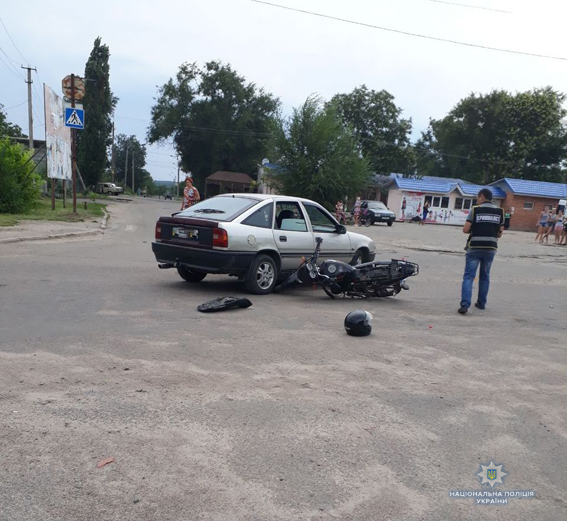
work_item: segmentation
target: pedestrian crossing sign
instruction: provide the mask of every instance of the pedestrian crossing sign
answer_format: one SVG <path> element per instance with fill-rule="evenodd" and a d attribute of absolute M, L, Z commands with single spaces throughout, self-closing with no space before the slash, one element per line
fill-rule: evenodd
<path fill-rule="evenodd" d="M 65 107 L 65 126 L 72 128 L 79 129 L 84 129 L 84 110 L 82 109 L 70 107 Z"/>

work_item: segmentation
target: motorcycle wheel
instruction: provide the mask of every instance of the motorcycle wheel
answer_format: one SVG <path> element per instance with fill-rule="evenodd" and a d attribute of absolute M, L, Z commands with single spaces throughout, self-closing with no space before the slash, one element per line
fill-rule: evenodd
<path fill-rule="evenodd" d="M 372 225 L 372 221 L 370 218 L 365 220 L 364 224 L 366 227 L 370 227 Z"/>
<path fill-rule="evenodd" d="M 325 285 L 322 285 L 323 289 L 328 296 L 333 299 L 336 299 L 336 295 L 333 294 L 329 288 Z"/>

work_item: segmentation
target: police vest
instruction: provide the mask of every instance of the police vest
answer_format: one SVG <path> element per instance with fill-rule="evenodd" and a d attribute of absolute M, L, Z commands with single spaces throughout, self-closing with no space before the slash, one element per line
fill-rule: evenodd
<path fill-rule="evenodd" d="M 474 206 L 471 211 L 472 215 L 469 219 L 472 223 L 471 231 L 467 243 L 467 248 L 491 249 L 496 250 L 498 243 L 498 236 L 501 227 L 504 223 L 503 209 L 490 204 L 482 204 L 484 205 Z"/>

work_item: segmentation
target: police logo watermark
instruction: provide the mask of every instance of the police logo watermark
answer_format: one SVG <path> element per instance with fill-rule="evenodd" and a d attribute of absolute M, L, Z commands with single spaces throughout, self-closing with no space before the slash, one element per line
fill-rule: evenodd
<path fill-rule="evenodd" d="M 487 466 L 481 464 L 481 471 L 477 475 L 480 479 L 482 484 L 487 484 L 493 487 L 498 484 L 503 484 L 503 478 L 508 475 L 503 471 L 503 465 L 495 465 L 492 460 Z"/>
<path fill-rule="evenodd" d="M 469 498 L 473 498 L 476 505 L 503 505 L 508 504 L 510 499 L 514 498 L 523 499 L 530 499 L 535 497 L 535 492 L 530 490 L 509 490 L 493 489 L 498 485 L 504 485 L 504 478 L 509 475 L 504 470 L 504 464 L 496 464 L 491 459 L 488 465 L 480 464 L 480 471 L 476 475 L 479 480 L 481 486 L 481 490 L 454 490 L 449 492 L 449 497 L 458 499 Z"/>

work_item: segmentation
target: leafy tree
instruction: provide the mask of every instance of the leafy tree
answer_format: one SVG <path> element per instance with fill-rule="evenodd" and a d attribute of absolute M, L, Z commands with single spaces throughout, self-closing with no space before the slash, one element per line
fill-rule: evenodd
<path fill-rule="evenodd" d="M 369 162 L 359 154 L 357 142 L 350 128 L 345 126 L 332 105 L 324 107 L 320 99 L 312 96 L 300 107 L 294 109 L 292 117 L 284 121 L 275 139 L 274 152 L 280 171 L 274 178 L 280 189 L 285 194 L 309 198 L 327 206 L 334 205 L 337 200 L 357 194 L 366 187 L 370 175 Z"/>
<path fill-rule="evenodd" d="M 562 106 L 567 96 L 548 88 L 513 94 L 503 91 L 494 91 L 486 95 L 472 94 L 458 103 L 444 119 L 432 121 L 416 145 L 417 162 L 420 173 L 460 178 L 482 184 L 487 184 L 505 176 L 547 181 L 564 182 L 564 162 L 567 155 L 567 128 L 564 119 L 567 112 Z"/>
<path fill-rule="evenodd" d="M 31 154 L 20 145 L 11 143 L 9 138 L 0 138 L 0 213 L 22 213 L 30 209 L 40 197 L 41 177 L 32 173 L 35 165 L 31 158 Z"/>
<path fill-rule="evenodd" d="M 353 128 L 358 142 L 359 151 L 367 158 L 374 173 L 387 175 L 393 172 L 405 174 L 413 174 L 415 160 L 410 141 L 412 126 L 411 119 L 405 119 L 401 118 L 402 110 L 394 103 L 394 96 L 385 90 L 378 91 L 370 90 L 364 85 L 347 94 L 339 94 L 334 96 L 330 102 L 336 109 L 346 124 Z"/>
<path fill-rule="evenodd" d="M 132 188 L 132 166 L 134 163 L 134 189 L 143 188 L 148 183 L 152 181 L 151 174 L 145 169 L 147 154 L 145 146 L 134 135 L 128 136 L 120 133 L 116 138 L 115 152 L 116 166 L 115 179 L 116 183 L 124 187 L 128 187 Z"/>
<path fill-rule="evenodd" d="M 11 137 L 27 137 L 22 133 L 22 129 L 18 125 L 11 123 L 7 121 L 6 114 L 3 110 L 3 106 L 4 105 L 0 104 L 0 137 L 8 136 Z"/>
<path fill-rule="evenodd" d="M 186 63 L 180 66 L 178 74 L 159 89 L 156 103 L 152 109 L 152 121 L 148 131 L 149 143 L 160 142 L 172 138 L 181 160 L 182 169 L 193 173 L 197 187 L 204 190 L 204 179 L 217 170 L 253 172 L 267 151 L 280 105 L 279 100 L 239 75 L 229 66 L 213 60 L 202 67 Z"/>
<path fill-rule="evenodd" d="M 97 185 L 108 165 L 108 148 L 111 144 L 112 121 L 111 117 L 118 100 L 113 95 L 110 88 L 109 75 L 110 70 L 109 63 L 110 52 L 108 46 L 101 43 L 101 38 L 99 37 L 95 40 L 93 49 L 86 64 L 84 77 L 85 83 L 85 95 L 83 101 L 85 112 L 85 129 L 77 132 L 77 144 L 78 164 L 84 180 L 87 185 Z"/>

